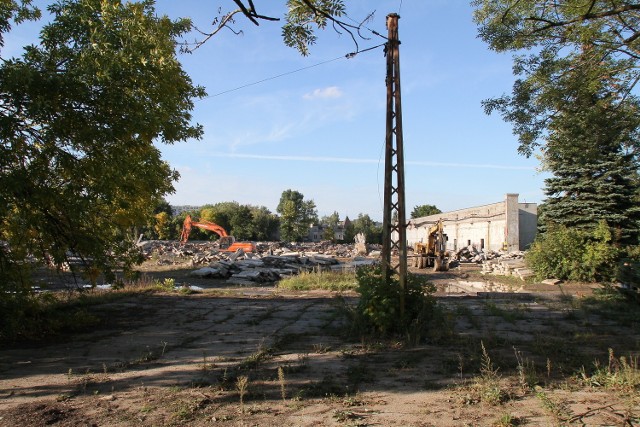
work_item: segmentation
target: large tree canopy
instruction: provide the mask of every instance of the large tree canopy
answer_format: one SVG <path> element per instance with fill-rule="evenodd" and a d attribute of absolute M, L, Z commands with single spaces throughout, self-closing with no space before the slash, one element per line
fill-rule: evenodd
<path fill-rule="evenodd" d="M 519 152 L 530 156 L 547 134 L 547 125 L 568 103 L 548 103 L 547 93 L 561 87 L 563 77 L 567 71 L 579 69 L 583 72 L 601 72 L 600 78 L 606 83 L 608 91 L 614 96 L 613 103 L 637 102 L 629 96 L 640 78 L 638 63 L 640 59 L 640 5 L 637 1 L 567 0 L 562 1 L 540 0 L 476 0 L 472 3 L 477 7 L 474 17 L 479 26 L 479 35 L 493 49 L 499 52 L 511 51 L 521 53 L 527 49 L 534 53 L 514 57 L 514 74 L 520 77 L 514 85 L 512 96 L 507 96 L 487 101 L 484 106 L 488 112 L 499 110 L 506 119 L 514 124 L 514 131 L 520 139 Z M 609 66 L 605 69 L 600 65 L 604 62 Z"/>
<path fill-rule="evenodd" d="M 480 36 L 496 51 L 514 51 L 514 73 L 517 77 L 512 94 L 484 101 L 486 112 L 498 111 L 511 124 L 520 141 L 519 152 L 529 156 L 539 149 L 543 166 L 554 175 L 545 181 L 548 198 L 541 213 L 542 229 L 553 223 L 592 231 L 602 219 L 617 230 L 614 241 L 637 244 L 639 211 L 633 204 L 638 194 L 638 155 L 640 151 L 640 101 L 633 91 L 640 77 L 639 61 L 640 5 L 635 1 L 556 1 L 534 0 L 477 0 L 475 18 L 479 25 Z"/>
<path fill-rule="evenodd" d="M 204 90 L 193 85 L 175 57 L 176 39 L 189 29 L 189 21 L 156 16 L 152 2 L 124 3 L 117 1 L 85 0 L 81 1 L 61 0 L 48 6 L 53 20 L 42 29 L 39 45 L 28 46 L 21 58 L 5 59 L 0 66 L 0 240 L 9 244 L 0 248 L 0 273 L 8 273 L 28 254 L 44 257 L 56 263 L 62 263 L 69 253 L 81 256 L 98 268 L 108 270 L 116 262 L 126 262 L 131 242 L 122 234 L 131 226 L 144 223 L 162 195 L 173 190 L 172 183 L 178 176 L 161 157 L 153 142 L 157 140 L 167 143 L 201 137 L 201 127 L 190 124 L 193 99 L 204 96 Z M 10 19 L 26 12 L 15 2 L 2 2 L 0 28 L 6 30 Z"/>

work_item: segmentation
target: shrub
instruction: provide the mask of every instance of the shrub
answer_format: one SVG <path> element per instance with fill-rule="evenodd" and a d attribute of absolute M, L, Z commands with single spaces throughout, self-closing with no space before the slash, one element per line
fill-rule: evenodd
<path fill-rule="evenodd" d="M 433 294 L 435 290 L 435 286 L 427 281 L 424 277 L 408 274 L 406 287 L 404 315 L 401 315 L 400 300 L 401 292 L 398 277 L 394 274 L 388 282 L 383 275 L 381 266 L 361 267 L 356 274 L 358 285 L 357 290 L 360 294 L 360 299 L 355 312 L 355 317 L 361 333 L 373 333 L 381 335 L 400 335 L 406 337 L 411 341 L 417 342 L 424 338 L 428 327 L 437 316 L 438 310 Z"/>
<path fill-rule="evenodd" d="M 535 272 L 538 279 L 553 277 L 558 279 L 593 282 L 599 281 L 610 282 L 616 278 L 621 251 L 614 245 L 611 232 L 605 221 L 601 221 L 595 229 L 591 231 L 572 229 L 562 226 L 549 227 L 548 231 L 538 237 L 527 254 L 526 259 L 530 266 Z"/>

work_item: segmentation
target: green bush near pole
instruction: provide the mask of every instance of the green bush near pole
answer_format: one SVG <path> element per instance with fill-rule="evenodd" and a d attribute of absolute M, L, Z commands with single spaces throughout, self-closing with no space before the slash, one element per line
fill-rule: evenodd
<path fill-rule="evenodd" d="M 426 280 L 423 276 L 408 274 L 406 287 L 404 316 L 401 315 L 400 300 L 401 290 L 398 278 L 395 274 L 388 280 L 384 277 L 381 266 L 361 267 L 356 274 L 358 284 L 357 291 L 360 295 L 359 301 L 353 312 L 354 329 L 361 334 L 373 334 L 379 336 L 402 336 L 412 343 L 424 341 L 433 329 L 442 329 L 441 313 L 433 295 L 436 289 L 434 285 Z M 437 328 L 431 328 L 437 324 Z"/>

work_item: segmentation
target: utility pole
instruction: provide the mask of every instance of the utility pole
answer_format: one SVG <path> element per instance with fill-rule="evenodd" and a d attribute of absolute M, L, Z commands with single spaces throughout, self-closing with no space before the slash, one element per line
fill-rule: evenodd
<path fill-rule="evenodd" d="M 387 16 L 388 41 L 385 48 L 387 63 L 386 81 L 387 95 L 385 158 L 385 172 L 384 195 L 382 264 L 384 276 L 388 282 L 394 272 L 399 275 L 401 316 L 404 315 L 407 273 L 406 223 L 404 175 L 404 165 L 400 77 L 398 26 L 399 15 L 392 13 Z M 398 263 L 392 262 L 392 255 L 396 250 L 398 254 Z"/>

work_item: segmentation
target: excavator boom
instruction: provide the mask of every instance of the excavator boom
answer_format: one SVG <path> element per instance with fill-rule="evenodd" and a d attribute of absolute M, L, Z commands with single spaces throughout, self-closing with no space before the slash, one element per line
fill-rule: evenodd
<path fill-rule="evenodd" d="M 220 248 L 225 251 L 234 252 L 242 248 L 244 252 L 254 252 L 256 248 L 254 243 L 250 242 L 236 242 L 234 236 L 229 236 L 225 229 L 219 225 L 208 221 L 193 221 L 190 215 L 187 215 L 184 222 L 180 240 L 181 244 L 185 244 L 188 240 L 192 227 L 196 227 L 214 232 L 220 236 Z"/>

